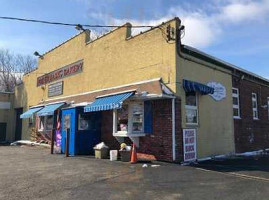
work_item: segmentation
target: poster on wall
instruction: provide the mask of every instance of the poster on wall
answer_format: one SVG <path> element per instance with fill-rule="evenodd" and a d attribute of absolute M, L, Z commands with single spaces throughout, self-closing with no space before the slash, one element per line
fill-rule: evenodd
<path fill-rule="evenodd" d="M 183 138 L 184 156 L 184 162 L 188 162 L 195 161 L 197 159 L 196 142 L 196 129 L 183 129 Z"/>
<path fill-rule="evenodd" d="M 217 101 L 219 101 L 225 98 L 226 98 L 226 90 L 225 86 L 220 83 L 216 82 L 209 82 L 208 81 L 207 86 L 214 88 L 214 92 L 213 94 L 209 94 L 211 97 Z"/>
<path fill-rule="evenodd" d="M 56 147 L 54 148 L 55 152 L 55 153 L 59 153 L 60 155 L 61 151 L 61 145 L 62 141 L 61 130 L 60 132 L 61 128 L 61 124 L 59 114 L 57 115 L 57 119 L 56 134 L 56 140 L 55 138 L 56 142 Z"/>

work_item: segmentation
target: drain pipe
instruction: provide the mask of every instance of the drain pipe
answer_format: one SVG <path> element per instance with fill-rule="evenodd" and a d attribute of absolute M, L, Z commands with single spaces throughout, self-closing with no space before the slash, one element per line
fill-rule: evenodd
<path fill-rule="evenodd" d="M 177 160 L 176 159 L 176 149 L 175 134 L 175 98 L 172 98 L 172 151 L 173 161 Z"/>

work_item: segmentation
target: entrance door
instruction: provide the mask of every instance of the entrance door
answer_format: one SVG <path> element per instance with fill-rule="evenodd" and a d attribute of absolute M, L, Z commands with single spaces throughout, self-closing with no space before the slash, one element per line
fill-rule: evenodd
<path fill-rule="evenodd" d="M 16 121 L 15 136 L 15 141 L 20 140 L 21 140 L 22 130 L 22 118 L 21 120 L 20 116 L 23 112 L 23 108 L 17 108 L 16 110 L 15 108 L 16 114 Z"/>
<path fill-rule="evenodd" d="M 100 143 L 101 139 L 101 112 L 88 113 L 84 113 L 83 110 L 80 110 L 78 116 L 78 129 L 77 138 L 76 136 L 77 142 L 78 154 L 86 155 L 87 154 L 92 154 L 94 153 L 93 148 L 96 144 Z"/>
<path fill-rule="evenodd" d="M 5 142 L 6 140 L 6 125 L 8 124 L 4 123 L 0 123 L 0 142 Z"/>
<path fill-rule="evenodd" d="M 67 132 L 67 128 L 70 128 L 69 146 L 69 155 L 74 155 L 76 154 L 75 143 L 75 119 L 76 121 L 75 114 L 75 110 L 74 108 L 72 109 L 67 109 L 62 111 L 62 146 L 62 153 L 66 152 L 65 151 L 66 139 Z"/>

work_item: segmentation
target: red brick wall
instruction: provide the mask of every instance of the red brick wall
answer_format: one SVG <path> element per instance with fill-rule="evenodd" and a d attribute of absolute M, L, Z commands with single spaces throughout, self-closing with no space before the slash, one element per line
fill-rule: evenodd
<path fill-rule="evenodd" d="M 147 154 L 154 155 L 157 160 L 166 161 L 172 161 L 172 99 L 166 99 L 164 100 L 156 100 L 152 101 L 153 105 L 153 133 L 144 137 L 140 137 L 140 145 L 137 152 Z M 119 149 L 119 144 L 116 139 L 112 135 L 112 127 L 113 119 L 111 110 L 103 113 L 102 122 L 102 134 L 101 138 L 109 147 L 115 149 Z M 182 157 L 182 136 L 180 110 L 180 100 L 176 100 L 176 161 L 181 161 Z M 130 140 L 125 140 L 125 142 L 128 142 Z"/>
<path fill-rule="evenodd" d="M 235 144 L 236 152 L 241 153 L 239 152 L 244 152 L 258 150 L 266 148 L 269 148 L 269 127 L 268 108 L 263 108 L 262 106 L 267 104 L 267 97 L 269 97 L 269 87 L 263 86 L 259 84 L 246 80 L 245 79 L 241 80 L 233 76 L 233 87 L 238 88 L 240 96 L 239 95 L 240 101 L 240 111 L 241 119 L 234 119 L 235 140 Z M 252 93 L 257 93 L 258 105 L 258 110 L 259 120 L 253 120 L 252 101 Z"/>

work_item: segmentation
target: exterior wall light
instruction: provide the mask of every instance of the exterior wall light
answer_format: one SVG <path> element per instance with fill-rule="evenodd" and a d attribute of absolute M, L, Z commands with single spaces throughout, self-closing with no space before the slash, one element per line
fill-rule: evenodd
<path fill-rule="evenodd" d="M 43 56 L 36 51 L 35 50 L 34 55 L 42 59 L 45 58 Z"/>

